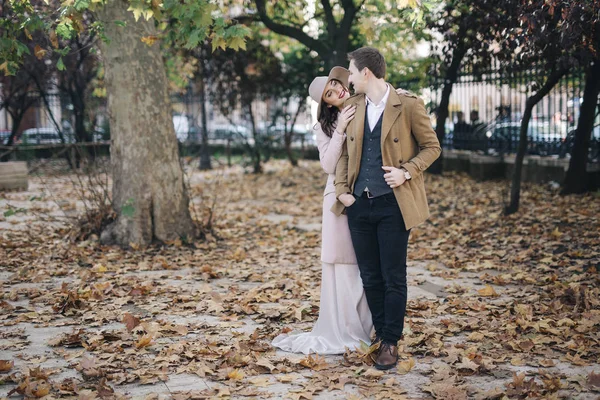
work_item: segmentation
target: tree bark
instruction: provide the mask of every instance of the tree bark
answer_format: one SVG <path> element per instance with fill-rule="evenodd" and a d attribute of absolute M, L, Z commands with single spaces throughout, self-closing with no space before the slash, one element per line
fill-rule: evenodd
<path fill-rule="evenodd" d="M 587 171 L 588 155 L 595 116 L 595 112 L 599 102 L 600 86 L 600 59 L 597 58 L 587 70 L 583 101 L 581 108 L 571 157 L 561 192 L 563 195 L 580 193 L 584 193 L 590 190 L 589 179 L 589 175 Z"/>
<path fill-rule="evenodd" d="M 507 215 L 517 212 L 519 208 L 521 181 L 521 178 L 524 158 L 526 153 L 528 142 L 527 132 L 532 113 L 533 107 L 547 95 L 550 91 L 568 71 L 567 67 L 556 69 L 549 77 L 546 82 L 539 91 L 532 96 L 528 97 L 522 119 L 520 127 L 519 145 L 518 146 L 511 186 L 510 200 L 509 205 L 505 206 L 504 213 Z"/>
<path fill-rule="evenodd" d="M 445 123 L 449 115 L 449 102 L 453 87 L 453 85 L 457 80 L 460 67 L 467 50 L 462 37 L 460 41 L 454 49 L 451 63 L 446 71 L 444 82 L 445 82 L 442 92 L 440 103 L 437 109 L 436 134 L 438 138 L 440 145 L 442 145 L 442 152 L 439 158 L 437 158 L 427 171 L 433 174 L 441 174 L 443 171 L 443 144 L 445 137 Z"/>
<path fill-rule="evenodd" d="M 196 236 L 196 229 L 189 212 L 189 199 L 185 189 L 183 173 L 178 154 L 178 147 L 172 119 L 166 74 L 159 45 L 149 46 L 140 41 L 142 37 L 156 34 L 153 20 L 147 21 L 142 17 L 136 22 L 131 12 L 127 10 L 129 3 L 124 0 L 108 0 L 105 5 L 98 13 L 98 19 L 103 22 L 109 42 L 101 42 L 102 56 L 105 64 L 105 80 L 108 96 L 108 106 L 112 137 L 111 162 L 113 181 L 113 206 L 118 218 L 101 233 L 101 243 L 124 246 L 149 244 L 154 240 L 165 241 Z M 121 20 L 126 23 L 125 28 L 114 23 Z"/>

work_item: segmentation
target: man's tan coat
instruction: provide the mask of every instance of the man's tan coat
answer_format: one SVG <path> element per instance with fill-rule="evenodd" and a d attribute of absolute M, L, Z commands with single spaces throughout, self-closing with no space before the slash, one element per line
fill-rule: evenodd
<path fill-rule="evenodd" d="M 410 229 L 425 221 L 430 216 L 426 196 L 423 173 L 440 155 L 441 149 L 438 139 L 431 125 L 429 117 L 425 109 L 423 100 L 412 94 L 399 94 L 391 87 L 383 115 L 381 141 L 382 158 L 384 166 L 403 167 L 411 174 L 412 178 L 393 190 L 405 222 L 406 229 Z M 364 93 L 350 97 L 344 105 L 356 104 L 357 108 L 354 120 L 350 122 L 346 130 L 347 140 L 337 164 L 335 180 L 336 198 L 345 193 L 353 193 L 360 167 L 366 114 L 366 101 Z M 336 215 L 342 214 L 346 208 L 338 199 L 331 209 Z M 382 168 L 381 173 L 386 173 Z"/>

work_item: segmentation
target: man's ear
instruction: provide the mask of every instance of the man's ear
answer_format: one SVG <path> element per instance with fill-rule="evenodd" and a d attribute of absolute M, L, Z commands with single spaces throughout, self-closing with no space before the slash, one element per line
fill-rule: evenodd
<path fill-rule="evenodd" d="M 362 71 L 360 72 L 364 75 L 362 76 L 368 77 L 370 73 L 371 75 L 372 73 L 368 67 L 364 67 Z"/>

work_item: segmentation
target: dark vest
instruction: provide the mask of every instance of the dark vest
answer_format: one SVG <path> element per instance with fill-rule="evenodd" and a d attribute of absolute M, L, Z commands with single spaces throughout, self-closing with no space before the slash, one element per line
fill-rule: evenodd
<path fill-rule="evenodd" d="M 360 197 L 367 187 L 370 193 L 376 197 L 389 193 L 393 191 L 385 181 L 384 177 L 385 171 L 381 168 L 383 165 L 381 149 L 381 137 L 383 113 L 372 130 L 372 132 L 369 126 L 367 114 L 365 116 L 364 135 L 362 149 L 361 164 L 357 179 L 354 186 L 354 194 Z"/>

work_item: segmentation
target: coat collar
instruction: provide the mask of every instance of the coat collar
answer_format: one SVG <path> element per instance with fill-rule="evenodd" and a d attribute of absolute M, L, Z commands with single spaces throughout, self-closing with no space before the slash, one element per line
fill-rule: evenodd
<path fill-rule="evenodd" d="M 392 126 L 398 117 L 401 113 L 402 109 L 402 103 L 399 96 L 396 92 L 396 90 L 393 86 L 388 83 L 390 90 L 389 96 L 384 110 L 383 116 L 382 127 L 381 144 L 383 144 L 386 138 L 389 133 Z"/>

